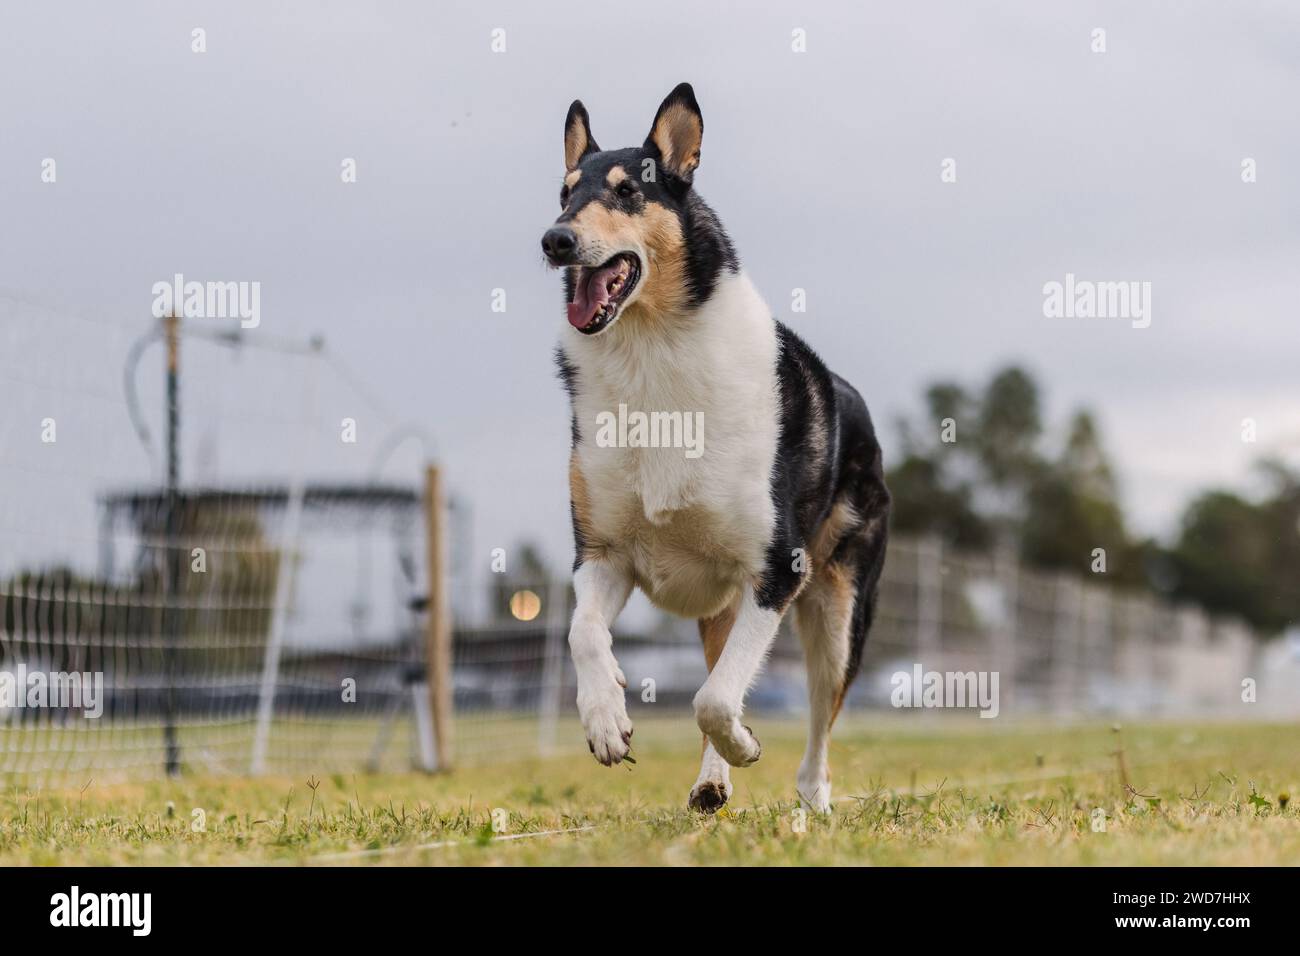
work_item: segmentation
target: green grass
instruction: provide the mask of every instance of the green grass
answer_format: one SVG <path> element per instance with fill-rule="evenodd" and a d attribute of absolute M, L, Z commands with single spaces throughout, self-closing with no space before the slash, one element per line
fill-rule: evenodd
<path fill-rule="evenodd" d="M 797 812 L 792 781 L 801 751 L 801 728 L 760 718 L 753 723 L 765 746 L 761 762 L 732 774 L 736 791 L 724 812 L 705 819 L 684 809 L 698 767 L 699 737 L 688 720 L 642 720 L 634 739 L 636 764 L 603 769 L 586 754 L 465 768 L 437 776 L 337 774 L 288 778 L 193 777 L 137 784 L 102 785 L 90 779 L 83 790 L 8 789 L 0 800 L 0 865 L 31 864 L 971 864 L 1300 864 L 1300 807 L 1288 797 L 1300 787 L 1300 752 L 1295 725 L 1131 725 L 1117 733 L 1108 726 L 1000 726 L 976 719 L 924 723 L 894 718 L 843 725 L 832 748 L 837 810 L 828 817 Z M 1093 832 L 1095 808 L 1106 812 L 1105 832 Z M 551 829 L 577 832 L 508 839 Z M 206 829 L 191 829 L 200 809 Z M 573 725 L 563 725 L 561 735 L 578 735 Z"/>

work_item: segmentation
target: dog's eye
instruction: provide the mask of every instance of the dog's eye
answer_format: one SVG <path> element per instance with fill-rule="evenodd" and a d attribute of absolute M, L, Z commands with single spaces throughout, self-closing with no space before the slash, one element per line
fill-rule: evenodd
<path fill-rule="evenodd" d="M 635 187 L 629 182 L 625 180 L 618 185 L 616 189 L 617 195 L 622 198 L 629 198 L 636 192 Z"/>
<path fill-rule="evenodd" d="M 560 201 L 562 206 L 567 205 L 570 195 L 570 187 L 566 185 L 562 187 L 560 194 Z"/>

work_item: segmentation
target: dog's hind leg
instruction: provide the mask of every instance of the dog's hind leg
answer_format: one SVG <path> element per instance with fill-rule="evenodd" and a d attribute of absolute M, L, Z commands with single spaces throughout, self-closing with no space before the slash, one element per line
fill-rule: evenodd
<path fill-rule="evenodd" d="M 831 780 L 829 758 L 831 728 L 841 708 L 849 686 L 858 671 L 865 642 L 873 619 L 885 544 L 884 518 L 859 524 L 850 537 L 842 541 L 828 560 L 815 567 L 811 582 L 795 602 L 795 623 L 805 654 L 810 705 L 810 723 L 807 747 L 796 778 L 799 797 L 816 812 L 829 812 L 831 805 Z"/>
<path fill-rule="evenodd" d="M 700 773 L 688 797 L 688 807 L 706 813 L 714 813 L 724 805 L 732 792 L 729 773 L 730 765 L 720 756 L 706 734 L 703 739 L 703 752 Z M 735 621 L 739 602 L 734 602 L 714 617 L 700 619 L 698 623 L 708 671 L 711 673 L 725 645 L 727 637 Z"/>
<path fill-rule="evenodd" d="M 848 682 L 847 675 L 854 623 L 855 587 L 851 568 L 832 563 L 819 568 L 795 605 L 795 627 L 804 649 L 810 709 L 807 747 L 797 775 L 797 787 L 800 800 L 817 812 L 829 812 L 831 805 L 831 782 L 829 760 L 831 728 L 841 706 Z"/>

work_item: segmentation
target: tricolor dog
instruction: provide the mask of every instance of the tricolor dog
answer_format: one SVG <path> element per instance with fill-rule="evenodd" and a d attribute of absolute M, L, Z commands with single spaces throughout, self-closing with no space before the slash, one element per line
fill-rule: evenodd
<path fill-rule="evenodd" d="M 571 104 L 564 128 L 565 175 L 559 198 L 562 213 L 541 240 L 548 262 L 564 269 L 568 320 L 556 357 L 572 409 L 571 508 L 576 547 L 574 612 L 569 639 L 577 680 L 577 704 L 590 748 L 602 765 L 627 759 L 633 730 L 625 706 L 626 679 L 613 653 L 611 629 L 635 586 L 660 608 L 698 621 L 709 676 L 694 697 L 694 713 L 705 738 L 702 767 L 687 803 L 704 813 L 718 810 L 732 793 L 729 771 L 758 761 L 762 747 L 742 717 L 746 692 L 756 680 L 783 618 L 790 610 L 805 652 L 811 716 L 807 749 L 795 782 L 802 801 L 821 813 L 832 806 L 828 750 L 831 727 L 858 667 L 872 618 L 885 550 L 890 498 L 882 477 L 881 453 L 865 403 L 853 386 L 831 372 L 802 340 L 776 319 L 742 269 L 726 231 L 693 187 L 704 127 L 692 87 L 682 83 L 662 102 L 642 146 L 606 151 L 597 146 L 582 102 Z M 699 454 L 663 441 L 610 440 L 610 417 L 634 413 L 698 423 Z"/>

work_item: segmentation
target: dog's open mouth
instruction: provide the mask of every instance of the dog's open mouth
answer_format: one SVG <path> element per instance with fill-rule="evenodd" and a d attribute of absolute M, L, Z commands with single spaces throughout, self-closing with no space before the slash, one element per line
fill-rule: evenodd
<path fill-rule="evenodd" d="M 584 334 L 593 334 L 602 330 L 612 321 L 621 306 L 634 289 L 640 277 L 640 261 L 636 255 L 629 253 L 619 253 L 599 267 L 578 266 L 574 280 L 573 300 L 567 305 L 568 322 Z"/>

